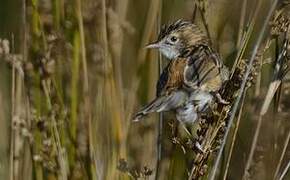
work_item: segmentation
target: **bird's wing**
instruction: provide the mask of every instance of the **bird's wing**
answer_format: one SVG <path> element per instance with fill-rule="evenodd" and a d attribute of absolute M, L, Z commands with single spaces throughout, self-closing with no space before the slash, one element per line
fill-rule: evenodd
<path fill-rule="evenodd" d="M 162 95 L 153 100 L 153 101 L 144 107 L 138 112 L 137 112 L 133 118 L 133 121 L 138 121 L 145 116 L 150 113 L 156 112 L 160 112 L 172 110 L 177 108 L 183 105 L 188 99 L 188 94 L 185 92 L 181 90 L 176 90 L 178 91 L 174 91 L 169 94 L 165 95 Z"/>
<path fill-rule="evenodd" d="M 164 69 L 158 81 L 157 86 L 157 97 L 158 97 L 165 94 L 169 94 L 169 93 L 182 87 L 184 79 L 184 69 L 187 63 L 187 59 L 183 58 L 177 58 L 179 59 L 171 60 L 168 64 Z"/>
<path fill-rule="evenodd" d="M 163 92 L 168 81 L 169 74 L 169 70 L 171 66 L 171 60 L 163 70 L 158 80 L 156 87 L 156 96 L 159 97 L 162 93 Z"/>
<path fill-rule="evenodd" d="M 184 69 L 184 82 L 185 86 L 194 89 L 200 89 L 211 92 L 212 91 L 216 91 L 220 89 L 222 84 L 224 80 L 222 76 L 223 66 L 223 65 L 218 56 L 214 53 L 208 48 L 200 48 L 199 50 L 192 55 L 188 57 L 187 64 Z"/>

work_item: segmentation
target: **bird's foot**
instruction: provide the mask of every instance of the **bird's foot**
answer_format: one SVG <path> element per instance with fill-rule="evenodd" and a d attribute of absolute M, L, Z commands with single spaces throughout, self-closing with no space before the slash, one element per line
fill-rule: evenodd
<path fill-rule="evenodd" d="M 205 152 L 205 151 L 201 145 L 197 140 L 195 143 L 195 147 L 199 153 L 200 153 L 204 154 Z"/>

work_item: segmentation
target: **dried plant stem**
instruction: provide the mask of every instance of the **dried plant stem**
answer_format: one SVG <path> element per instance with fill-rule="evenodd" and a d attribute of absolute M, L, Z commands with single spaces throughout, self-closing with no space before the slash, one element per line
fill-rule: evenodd
<path fill-rule="evenodd" d="M 58 160 L 60 167 L 60 175 L 61 173 L 60 179 L 63 180 L 67 180 L 68 178 L 68 168 L 66 152 L 62 146 L 61 147 L 61 142 L 59 133 L 57 127 L 56 121 L 54 116 L 52 116 L 52 122 L 53 130 L 54 140 L 56 144 L 58 155 Z"/>
<path fill-rule="evenodd" d="M 159 115 L 159 119 L 157 129 L 158 132 L 156 133 L 158 134 L 157 141 L 157 154 L 156 167 L 155 180 L 157 180 L 159 179 L 160 169 L 162 157 L 162 145 L 163 127 L 163 113 L 160 113 Z M 159 32 L 160 30 L 162 18 L 162 0 L 160 0 L 160 6 L 159 4 L 160 9 L 157 18 L 157 26 Z M 162 72 L 163 66 L 161 53 L 160 52 L 158 57 L 159 71 L 158 69 L 160 75 Z"/>
<path fill-rule="evenodd" d="M 272 4 L 270 9 L 264 22 L 255 45 L 249 61 L 245 75 L 244 75 L 240 90 L 237 98 L 234 104 L 232 111 L 232 113 L 229 120 L 226 132 L 223 139 L 219 152 L 210 175 L 210 180 L 214 180 L 220 160 L 221 160 L 222 153 L 224 149 L 228 135 L 234 119 L 236 113 L 242 97 L 245 92 L 246 89 L 245 89 L 247 81 L 252 69 L 254 60 L 264 37 L 265 31 L 266 33 L 266 28 L 271 17 L 271 16 L 275 9 L 277 4 L 277 0 L 274 0 L 273 4 Z M 244 176 L 245 178 L 245 171 L 246 173 L 250 165 L 245 169 Z M 252 156 L 249 156 L 248 162 L 252 160 Z M 254 146 L 252 146 L 253 148 L 254 150 Z"/>
<path fill-rule="evenodd" d="M 80 0 L 77 0 L 76 3 L 77 14 L 79 33 L 80 31 L 81 52 L 82 62 L 83 76 L 82 76 L 84 80 L 83 81 L 83 99 L 84 103 L 83 110 L 83 118 L 82 122 L 84 125 L 83 127 L 87 130 L 78 131 L 80 132 L 87 133 L 82 137 L 86 137 L 80 141 L 86 141 L 88 142 L 84 144 L 90 143 L 87 147 L 89 147 L 89 148 L 87 152 L 89 152 L 88 156 L 90 160 L 94 159 L 93 158 L 93 154 L 94 150 L 92 136 L 92 125 L 91 106 L 89 94 L 89 86 L 88 69 L 87 62 L 86 45 L 84 27 L 82 11 L 82 5 Z M 88 162 L 90 169 L 88 172 L 94 174 L 93 165 L 92 161 Z M 93 177 L 95 176 L 90 176 Z"/>
<path fill-rule="evenodd" d="M 122 60 L 121 58 L 122 48 L 124 37 L 123 29 L 121 28 L 115 28 L 114 31 L 118 31 L 117 32 L 119 36 L 118 39 L 118 43 L 114 42 L 116 47 L 114 49 L 113 60 L 115 72 L 115 76 L 117 81 L 116 84 L 119 91 L 120 101 L 121 113 L 122 116 L 123 114 L 123 118 L 128 118 L 126 117 L 125 117 L 124 105 L 124 94 L 123 89 L 124 89 L 123 85 L 122 66 Z M 129 0 L 123 0 L 121 1 L 116 1 L 116 10 L 118 17 L 117 16 L 118 21 L 113 23 L 119 23 L 119 26 L 121 26 L 122 22 L 126 22 L 127 21 L 126 18 L 127 12 L 128 10 Z M 127 133 L 128 132 L 124 133 L 127 134 Z"/>
<path fill-rule="evenodd" d="M 289 170 L 290 166 L 290 160 L 289 160 L 284 170 L 283 170 L 281 175 L 278 180 L 283 180 L 285 176 Z"/>
<path fill-rule="evenodd" d="M 237 42 L 236 46 L 237 48 L 241 47 L 241 43 L 243 38 L 241 37 L 243 37 L 244 27 L 245 22 L 246 14 L 247 0 L 244 0 L 242 6 L 240 19 L 239 24 L 239 30 Z"/>
<path fill-rule="evenodd" d="M 32 140 L 30 137 L 26 139 L 26 142 L 24 150 L 24 160 L 22 170 L 22 177 L 26 177 L 28 180 L 33 178 L 32 177 L 33 167 L 32 157 L 31 144 Z M 31 119 L 31 113 L 30 115 L 31 110 L 30 109 L 29 98 L 26 93 L 25 97 L 25 110 L 26 114 L 25 116 L 26 118 L 27 128 L 31 129 L 31 124 L 32 126 Z"/>
<path fill-rule="evenodd" d="M 10 144 L 10 164 L 9 162 L 10 166 L 9 172 L 10 176 L 10 180 L 13 180 L 14 178 L 13 172 L 14 166 L 14 160 L 13 162 L 14 156 L 14 137 L 15 139 L 14 125 L 15 111 L 15 75 L 16 71 L 15 70 L 15 66 L 13 62 L 12 65 L 12 79 L 11 96 L 11 127 Z"/>
<path fill-rule="evenodd" d="M 138 68 L 139 67 L 144 64 L 147 52 L 145 51 L 143 46 L 149 42 L 150 36 L 154 28 L 154 25 L 157 18 L 156 18 L 158 14 L 160 4 L 160 0 L 151 0 L 150 3 L 149 7 L 145 24 L 145 28 L 141 39 L 141 46 L 138 51 L 139 51 L 137 57 L 138 57 L 138 61 L 137 68 L 134 68 L 137 70 Z M 132 82 L 133 82 L 131 87 L 130 88 L 130 92 L 134 93 L 135 94 L 138 88 L 140 83 L 140 79 L 137 75 L 137 71 L 136 71 L 136 75 L 133 76 Z M 130 98 L 128 102 L 128 109 L 131 110 L 132 110 L 136 103 L 136 98 Z M 131 117 L 129 116 L 132 115 L 133 111 L 129 111 L 127 117 Z"/>
<path fill-rule="evenodd" d="M 201 144 L 201 146 L 204 152 L 198 153 L 195 157 L 188 180 L 197 179 L 200 175 L 199 176 L 200 171 L 204 166 L 207 160 L 207 159 L 211 153 L 211 148 L 216 138 L 218 133 L 220 130 L 224 125 L 225 119 L 227 116 L 228 112 L 228 108 L 223 108 L 222 111 L 214 124 L 209 126 L 207 130 L 203 141 Z"/>
<path fill-rule="evenodd" d="M 109 118 L 110 116 L 110 121 L 108 122 L 109 134 L 111 138 L 109 142 L 109 148 L 112 148 L 111 154 L 108 154 L 106 168 L 105 179 L 117 179 L 117 169 L 116 169 L 118 158 L 126 158 L 126 151 L 125 147 L 126 147 L 123 143 L 123 139 L 125 139 L 125 131 L 123 127 L 124 125 L 124 116 L 122 113 L 122 107 L 120 107 L 120 103 L 122 99 L 120 97 L 118 92 L 118 86 L 116 85 L 117 81 L 114 79 L 115 75 L 113 69 L 113 60 L 109 52 L 108 47 L 109 47 L 107 27 L 108 27 L 107 15 L 108 13 L 106 5 L 107 4 L 105 0 L 100 0 L 100 10 L 99 25 L 96 29 L 97 35 L 97 41 L 101 44 L 104 53 L 103 58 L 103 67 L 102 67 L 105 72 L 104 79 L 101 80 L 100 85 L 103 88 L 102 93 L 103 98 L 105 101 L 106 107 L 104 108 L 108 113 Z"/>
<path fill-rule="evenodd" d="M 160 113 L 159 118 L 157 129 L 158 130 L 157 143 L 157 154 L 156 167 L 155 176 L 155 180 L 158 180 L 159 179 L 160 169 L 162 157 L 162 140 L 163 132 L 162 134 L 163 130 L 163 113 Z"/>
<path fill-rule="evenodd" d="M 88 83 L 88 78 L 87 61 L 86 55 L 85 38 L 83 22 L 81 6 L 81 1 L 79 0 L 76 1 L 77 16 L 78 20 L 78 25 L 80 34 L 81 50 L 81 54 L 82 60 L 83 66 L 82 64 L 83 72 L 84 76 L 82 77 L 84 78 L 83 85 L 85 95 L 87 95 L 89 86 Z"/>
<path fill-rule="evenodd" d="M 251 165 L 255 150 L 257 145 L 258 137 L 259 136 L 263 118 L 265 114 L 266 113 L 272 98 L 274 94 L 280 85 L 281 84 L 281 80 L 277 80 L 277 76 L 276 78 L 274 73 L 274 78 L 273 78 L 274 80 L 270 85 L 266 96 L 263 104 L 259 115 L 258 122 L 254 136 L 250 151 L 245 168 L 243 176 L 245 179 L 247 175 Z M 284 53 L 281 53 L 277 60 L 278 61 L 280 61 L 282 58 L 282 54 Z M 267 45 L 269 42 L 268 40 Z"/>
<path fill-rule="evenodd" d="M 15 95 L 15 118 L 13 122 L 14 132 L 14 150 L 13 169 L 14 180 L 15 179 L 17 180 L 21 178 L 21 165 L 23 158 L 21 155 L 22 149 L 23 151 L 24 140 L 22 136 L 21 135 L 21 128 L 19 122 L 20 121 L 22 120 L 22 115 L 21 111 L 22 107 L 22 87 L 23 83 L 21 75 L 17 73 L 15 77 L 16 77 L 16 83 L 15 90 L 16 88 Z"/>
<path fill-rule="evenodd" d="M 141 41 L 141 46 L 143 46 L 148 43 L 153 29 L 154 29 L 154 25 L 156 22 L 156 18 L 157 20 L 158 13 L 160 9 L 160 0 L 151 0 L 147 15 L 144 32 Z M 144 51 L 144 47 L 140 47 L 138 55 L 138 60 L 139 65 L 142 65 L 144 63 L 146 55 L 146 53 L 148 52 Z"/>
<path fill-rule="evenodd" d="M 197 9 L 197 5 L 198 4 L 194 3 L 193 11 L 191 19 L 191 20 L 194 24 L 196 20 Z"/>
<path fill-rule="evenodd" d="M 44 48 L 46 51 L 47 47 L 46 41 L 45 39 L 40 17 L 38 10 L 38 1 L 34 0 L 32 0 L 32 11 L 31 34 L 33 34 L 33 42 L 32 46 L 39 50 L 41 45 L 39 44 L 43 43 Z M 31 100 L 31 108 L 28 109 L 32 110 L 28 113 L 31 113 L 33 108 L 37 111 L 37 116 L 41 116 L 41 91 L 38 89 L 34 91 L 31 86 L 30 88 L 29 86 L 29 100 Z M 31 144 L 32 158 L 39 155 L 41 150 L 42 145 L 42 141 L 41 132 L 37 128 L 33 129 L 33 136 L 34 142 L 32 146 Z M 35 179 L 39 179 L 42 180 L 44 177 L 44 173 L 43 175 L 44 170 L 43 166 L 38 162 L 35 160 L 33 160 L 33 166 Z M 35 75 L 34 80 L 37 84 L 41 84 L 40 79 L 41 79 L 39 74 L 38 71 Z"/>
<path fill-rule="evenodd" d="M 26 0 L 22 0 L 22 52 L 21 50 L 22 56 L 22 60 L 24 63 L 27 62 L 28 50 L 28 42 L 27 21 L 27 7 Z M 30 147 L 31 140 L 32 139 L 28 138 L 26 140 L 25 138 L 24 154 L 22 172 L 22 177 L 27 177 L 27 179 L 31 179 L 32 177 L 32 165 L 31 156 L 32 158 Z M 26 118 L 25 123 L 26 121 L 26 128 L 29 129 L 31 128 L 30 108 L 29 103 L 29 99 L 27 95 L 28 94 L 25 94 L 23 99 L 26 113 L 25 118 Z"/>
<path fill-rule="evenodd" d="M 255 24 L 257 19 L 258 13 L 261 7 L 261 0 L 258 0 L 258 3 L 256 7 L 253 11 L 254 11 L 253 17 L 252 17 L 250 22 L 249 23 L 247 31 L 245 33 L 241 33 L 240 37 L 238 37 L 242 39 L 238 41 L 242 42 L 240 43 L 238 52 L 233 65 L 231 69 L 230 79 L 231 78 L 232 78 L 237 67 L 237 66 L 242 58 L 246 49 L 247 45 L 249 42 L 251 36 L 249 36 L 253 33 L 254 27 Z"/>
<path fill-rule="evenodd" d="M 263 58 L 261 58 L 261 64 L 259 66 L 259 72 L 256 79 L 255 88 L 255 97 L 258 97 L 260 95 L 261 89 L 261 85 L 262 77 L 261 72 L 263 60 Z"/>
<path fill-rule="evenodd" d="M 244 172 L 243 178 L 246 178 L 251 165 L 255 150 L 257 144 L 258 138 L 260 131 L 262 123 L 263 117 L 261 114 L 258 119 L 258 123 L 256 127 L 256 129 L 252 143 L 251 148 L 248 159 L 247 160 L 247 161 Z"/>
<path fill-rule="evenodd" d="M 108 29 L 112 31 L 111 38 L 108 39 L 109 43 L 111 58 L 111 62 L 113 67 L 114 67 L 113 71 L 114 75 L 113 79 L 115 88 L 116 89 L 115 104 L 117 104 L 120 118 L 121 122 L 120 123 L 120 139 L 122 139 L 120 142 L 120 151 L 119 156 L 123 158 L 127 157 L 127 149 L 126 151 L 128 133 L 130 125 L 130 119 L 126 116 L 124 96 L 123 74 L 122 53 L 124 41 L 124 33 L 123 24 L 127 23 L 127 16 L 126 18 L 129 2 L 129 0 L 124 0 L 122 1 L 116 1 L 115 9 L 111 8 L 108 8 Z"/>
<path fill-rule="evenodd" d="M 282 164 L 282 162 L 284 158 L 289 142 L 290 138 L 290 131 L 289 131 L 285 141 L 281 155 L 275 171 L 274 178 L 274 179 L 278 179 L 278 175 L 280 168 Z"/>
<path fill-rule="evenodd" d="M 226 180 L 227 179 L 227 175 L 228 173 L 229 167 L 231 160 L 232 155 L 234 148 L 235 143 L 236 141 L 237 133 L 239 129 L 240 122 L 243 110 L 245 98 L 246 97 L 246 93 L 244 93 L 242 97 L 241 104 L 241 105 L 235 126 L 232 139 L 226 162 L 225 172 L 223 174 L 223 180 Z"/>

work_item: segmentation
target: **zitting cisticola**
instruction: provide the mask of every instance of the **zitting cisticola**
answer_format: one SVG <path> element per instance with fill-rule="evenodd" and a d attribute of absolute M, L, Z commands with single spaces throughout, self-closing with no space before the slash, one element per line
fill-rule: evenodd
<path fill-rule="evenodd" d="M 209 41 L 205 33 L 200 30 L 197 26 L 187 21 L 179 20 L 167 26 L 164 26 L 159 34 L 157 41 L 147 46 L 147 48 L 156 48 L 171 61 L 168 64 L 164 69 L 157 83 L 157 97 L 149 104 L 141 109 L 134 117 L 134 121 L 137 121 L 148 114 L 154 112 L 160 112 L 172 110 L 176 112 L 176 116 L 179 121 L 186 122 L 193 122 L 198 118 L 199 112 L 205 111 L 210 104 L 217 100 L 222 103 L 226 103 L 220 96 L 218 92 L 221 88 L 223 84 L 228 78 L 228 70 L 223 64 L 216 52 L 213 51 L 210 46 Z"/>

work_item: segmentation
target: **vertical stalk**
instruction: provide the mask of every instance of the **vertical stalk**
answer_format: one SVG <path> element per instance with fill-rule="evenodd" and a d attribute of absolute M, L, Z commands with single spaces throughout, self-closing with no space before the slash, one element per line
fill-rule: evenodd
<path fill-rule="evenodd" d="M 157 154 L 156 167 L 155 180 L 158 180 L 161 166 L 162 154 L 162 145 L 163 127 L 163 113 L 160 113 L 159 115 L 159 119 L 157 129 L 158 133 L 157 140 Z M 160 0 L 159 5 L 159 12 L 157 16 L 157 32 L 161 30 L 160 29 L 162 21 L 162 0 Z M 159 51 L 158 57 L 158 61 L 159 69 L 158 67 L 159 74 L 161 74 L 163 69 L 162 57 L 160 52 Z"/>
<path fill-rule="evenodd" d="M 22 106 L 22 86 L 23 84 L 21 75 L 18 73 L 16 73 L 15 76 L 16 80 L 15 81 L 15 107 L 14 116 L 15 118 L 13 122 L 14 133 L 14 148 L 13 167 L 13 171 L 14 179 L 18 180 L 19 179 L 21 178 L 21 164 L 23 159 L 22 158 L 21 154 L 23 147 L 24 143 L 23 138 L 21 135 L 21 128 L 19 122 L 21 120 L 22 116 L 21 110 Z"/>
<path fill-rule="evenodd" d="M 231 116 L 230 116 L 227 128 L 221 145 L 215 162 L 209 179 L 214 180 L 217 172 L 217 169 L 219 165 L 226 142 L 228 134 L 229 134 L 230 128 L 232 124 L 243 94 L 244 92 L 245 94 L 245 89 L 247 81 L 248 76 L 249 77 L 251 70 L 252 69 L 254 60 L 264 37 L 265 31 L 266 33 L 266 28 L 273 12 L 275 9 L 277 4 L 277 0 L 274 0 L 273 4 L 272 4 L 264 22 L 263 23 L 259 36 L 255 45 L 248 64 L 247 67 L 245 75 L 244 75 L 240 90 L 233 107 Z M 250 166 L 249 166 L 251 161 L 252 161 L 253 154 L 254 153 L 250 154 L 247 163 L 247 165 L 244 172 L 243 178 L 245 178 L 246 172 L 249 170 Z M 252 148 L 255 149 L 256 141 L 254 140 L 258 138 L 254 138 L 253 144 Z"/>
<path fill-rule="evenodd" d="M 14 156 L 14 140 L 15 136 L 14 127 L 13 121 L 14 123 L 15 109 L 15 75 L 16 71 L 15 70 L 15 66 L 13 62 L 12 65 L 12 79 L 11 96 L 11 127 L 10 144 L 10 164 L 9 162 L 10 166 L 9 172 L 10 176 L 9 175 L 10 179 L 11 180 L 15 179 L 14 178 L 13 172 L 14 166 L 14 160 L 13 162 Z M 12 43 L 14 43 L 14 39 L 12 35 Z M 13 48 L 13 45 L 12 46 Z"/>
<path fill-rule="evenodd" d="M 278 179 L 278 175 L 280 168 L 282 164 L 282 162 L 286 153 L 290 138 L 290 131 L 289 131 L 285 141 L 284 144 L 282 152 L 277 166 L 276 167 L 275 173 L 274 175 L 274 179 Z"/>
<path fill-rule="evenodd" d="M 282 173 L 278 180 L 283 180 L 285 176 L 288 172 L 290 168 L 290 160 L 289 160 L 286 166 L 282 172 Z"/>
<path fill-rule="evenodd" d="M 52 5 L 53 13 L 54 27 L 56 30 L 60 30 L 61 21 L 63 13 L 62 15 L 62 0 L 52 0 L 53 7 Z"/>
<path fill-rule="evenodd" d="M 246 178 L 247 172 L 249 171 L 251 163 L 252 163 L 253 155 L 254 157 L 254 152 L 256 148 L 258 138 L 260 131 L 263 118 L 263 114 L 261 112 L 259 115 L 258 124 L 257 124 L 255 133 L 253 139 L 249 155 L 247 160 L 245 170 L 244 168 L 243 178 Z M 254 58 L 254 54 L 255 55 L 258 48 L 262 41 L 263 35 L 273 12 L 275 10 L 278 0 L 274 0 L 273 4 L 272 4 L 268 13 L 265 21 L 264 22 L 260 35 L 257 41 L 257 43 L 254 50 L 255 54 L 253 53 L 251 57 L 251 61 L 249 62 L 252 62 Z M 251 67 L 253 67 L 249 65 L 247 71 Z M 248 76 L 248 73 L 245 75 Z"/>
<path fill-rule="evenodd" d="M 241 47 L 241 43 L 243 38 L 244 26 L 245 22 L 246 14 L 247 0 L 244 0 L 242 6 L 240 18 L 239 25 L 239 30 L 237 42 L 236 46 L 237 48 Z"/>
<path fill-rule="evenodd" d="M 71 70 L 72 68 L 71 91 L 71 126 L 70 126 L 72 138 L 73 138 L 73 141 L 76 141 L 77 126 L 78 112 L 78 106 L 79 102 L 78 97 L 78 92 L 79 82 L 78 84 L 79 79 L 79 75 L 80 55 L 80 50 L 79 52 L 80 46 L 80 36 L 78 31 L 75 31 L 74 33 L 73 48 L 73 60 Z M 69 159 L 70 165 L 72 168 L 75 163 L 75 149 L 74 145 L 71 145 L 69 148 Z"/>
<path fill-rule="evenodd" d="M 83 99 L 84 103 L 83 112 L 83 119 L 81 119 L 81 123 L 82 123 L 85 130 L 79 131 L 80 133 L 82 132 L 86 132 L 85 137 L 85 141 L 88 143 L 85 143 L 89 149 L 88 150 L 89 156 L 88 154 L 89 159 L 93 159 L 92 154 L 93 154 L 92 137 L 91 109 L 89 94 L 89 86 L 88 71 L 86 53 L 86 48 L 85 35 L 83 19 L 82 14 L 82 5 L 80 0 L 76 0 L 76 10 L 78 22 L 79 34 L 80 32 L 81 55 L 83 75 L 82 77 L 84 78 L 83 83 Z M 95 171 L 90 171 L 92 165 L 91 161 L 88 162 L 90 163 L 87 163 L 90 168 L 87 170 L 88 172 L 89 177 L 91 177 L 91 173 Z M 89 145 L 86 144 L 89 143 Z"/>
<path fill-rule="evenodd" d="M 226 165 L 225 170 L 223 174 L 223 180 L 226 180 L 227 179 L 227 175 L 228 173 L 229 167 L 231 160 L 232 155 L 234 148 L 235 143 L 236 141 L 237 133 L 239 129 L 240 122 L 243 110 L 245 98 L 246 97 L 246 93 L 244 93 L 242 97 L 240 110 L 239 111 L 236 124 L 235 125 L 234 131 L 233 133 L 232 142 L 231 142 L 229 151 L 228 156 L 226 160 Z"/>

